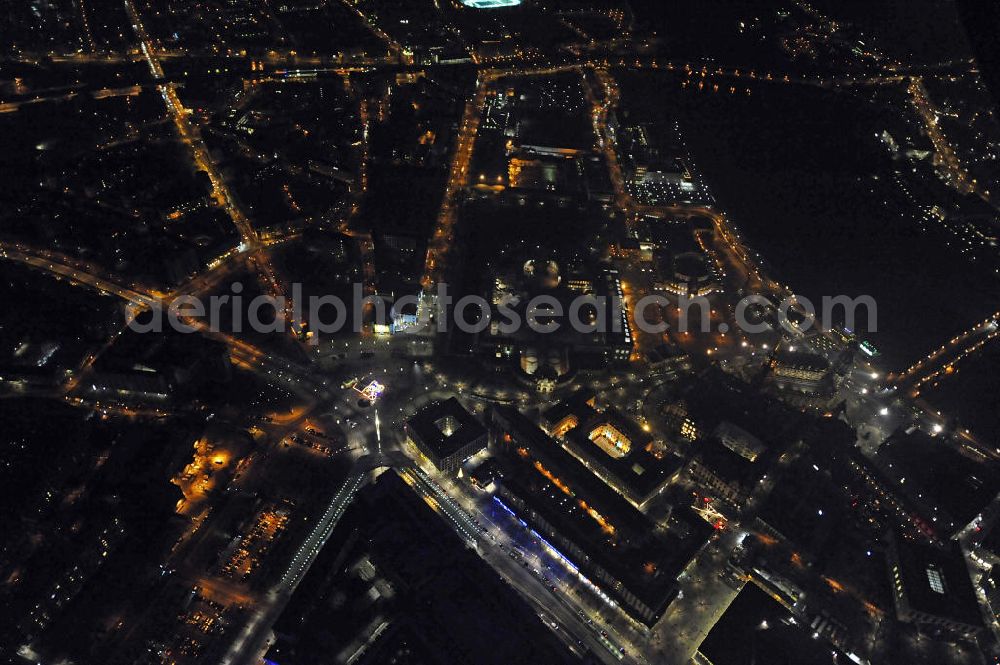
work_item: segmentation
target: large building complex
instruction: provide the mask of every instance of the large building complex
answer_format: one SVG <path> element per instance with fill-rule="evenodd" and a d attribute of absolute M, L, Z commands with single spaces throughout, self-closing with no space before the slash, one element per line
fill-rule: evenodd
<path fill-rule="evenodd" d="M 704 183 L 692 167 L 692 160 L 680 136 L 678 122 L 668 120 L 651 123 L 622 125 L 617 132 L 627 176 L 629 190 L 642 202 L 648 204 L 661 204 L 673 202 L 711 202 L 711 195 Z"/>
<path fill-rule="evenodd" d="M 710 497 L 721 499 L 739 508 L 746 504 L 757 485 L 766 473 L 768 467 L 766 462 L 756 457 L 748 457 L 730 448 L 713 436 L 700 444 L 697 451 L 689 464 L 689 472 L 694 479 L 704 487 Z"/>
<path fill-rule="evenodd" d="M 550 435 L 560 442 L 564 448 L 592 471 L 595 475 L 636 507 L 642 509 L 665 490 L 677 477 L 684 462 L 661 441 L 657 441 L 651 434 L 613 407 L 602 410 L 594 409 L 595 395 L 587 390 L 580 390 L 543 412 L 542 423 Z"/>
<path fill-rule="evenodd" d="M 577 370 L 619 366 L 628 361 L 633 348 L 633 334 L 624 304 L 621 277 L 617 270 L 606 268 L 568 270 L 556 261 L 529 259 L 515 270 L 497 275 L 487 296 L 492 309 L 490 324 L 476 335 L 476 351 L 490 362 L 508 362 L 516 365 L 525 379 L 545 390 L 571 378 Z M 543 296 L 559 308 L 528 309 L 534 298 Z M 539 327 L 527 323 L 531 312 L 536 312 L 535 319 Z M 512 327 L 509 323 L 515 317 L 526 324 Z"/>
<path fill-rule="evenodd" d="M 589 582 L 643 626 L 654 626 L 678 592 L 677 578 L 707 541 L 712 528 L 697 516 L 676 510 L 665 533 L 621 496 L 595 477 L 592 472 L 529 419 L 515 409 L 502 407 L 494 410 L 492 426 L 496 453 L 503 470 L 496 494 L 506 506 L 545 538 Z"/>

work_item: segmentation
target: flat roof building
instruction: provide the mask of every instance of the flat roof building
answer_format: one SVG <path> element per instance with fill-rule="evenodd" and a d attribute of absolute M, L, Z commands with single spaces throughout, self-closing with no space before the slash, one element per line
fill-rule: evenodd
<path fill-rule="evenodd" d="M 728 421 L 723 421 L 713 431 L 712 436 L 727 448 L 752 462 L 756 461 L 757 457 L 766 451 L 767 447 L 754 435 Z"/>
<path fill-rule="evenodd" d="M 891 481 L 891 485 L 897 493 L 905 495 L 915 506 L 922 519 L 934 533 L 945 538 L 950 537 L 967 525 L 995 498 L 1000 490 L 1000 473 L 995 463 L 977 461 L 965 456 L 945 440 L 918 430 L 909 432 L 897 431 L 884 442 L 875 456 L 874 461 Z"/>
<path fill-rule="evenodd" d="M 951 540 L 944 548 L 920 543 L 901 537 L 894 537 L 887 551 L 887 557 L 893 597 L 897 618 L 901 621 L 912 623 L 931 634 L 941 634 L 973 637 L 982 630 L 984 624 L 972 581 L 960 544 Z"/>
<path fill-rule="evenodd" d="M 694 662 L 708 662 L 714 665 L 838 665 L 851 662 L 847 655 L 826 643 L 818 641 L 814 630 L 796 618 L 768 593 L 754 584 L 746 584 L 708 634 L 698 649 L 701 658 Z"/>
<path fill-rule="evenodd" d="M 496 494 L 507 508 L 545 538 L 581 575 L 638 622 L 650 627 L 655 624 L 678 593 L 677 577 L 707 542 L 714 529 L 688 509 L 674 510 L 667 528 L 660 527 L 600 480 L 588 469 L 527 417 L 511 407 L 499 407 L 494 410 L 492 422 L 497 459 L 504 470 Z"/>
<path fill-rule="evenodd" d="M 439 470 L 447 472 L 454 471 L 469 457 L 486 448 L 487 442 L 487 429 L 453 397 L 440 402 L 435 402 L 421 409 L 407 420 L 404 427 L 406 434 L 414 444 Z"/>

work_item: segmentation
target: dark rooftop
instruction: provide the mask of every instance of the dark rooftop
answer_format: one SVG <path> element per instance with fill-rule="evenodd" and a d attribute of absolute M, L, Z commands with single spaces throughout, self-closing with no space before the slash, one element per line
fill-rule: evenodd
<path fill-rule="evenodd" d="M 818 638 L 813 638 L 812 633 L 806 626 L 799 624 L 783 606 L 754 584 L 747 584 L 708 634 L 698 650 L 714 665 L 840 665 L 849 662 L 845 655 Z"/>
<path fill-rule="evenodd" d="M 711 274 L 710 268 L 707 259 L 703 254 L 691 252 L 685 252 L 674 257 L 673 264 L 673 271 L 676 275 L 699 279 L 706 278 Z"/>
<path fill-rule="evenodd" d="M 994 523 L 992 526 L 988 527 L 988 531 L 981 542 L 981 546 L 995 556 L 1000 557 L 1000 523 Z M 995 568 L 999 574 L 1000 572 L 1000 567 Z"/>
<path fill-rule="evenodd" d="M 995 497 L 1000 489 L 1000 475 L 996 465 L 980 463 L 962 455 L 943 439 L 933 437 L 919 430 L 910 433 L 898 432 L 892 435 L 879 449 L 877 456 L 879 463 L 889 468 L 892 478 L 906 478 L 901 487 L 913 496 L 924 495 L 919 498 L 926 504 L 928 499 L 942 508 L 957 522 L 956 527 L 967 524 Z"/>
<path fill-rule="evenodd" d="M 647 217 L 641 223 L 639 228 L 640 238 L 656 245 L 673 254 L 701 251 L 688 224 Z"/>
<path fill-rule="evenodd" d="M 554 424 L 573 414 L 581 420 L 594 410 L 588 403 L 594 399 L 595 395 L 593 391 L 586 389 L 578 389 L 569 396 L 548 408 L 541 414 L 544 421 L 550 424 Z"/>
<path fill-rule="evenodd" d="M 769 449 L 779 451 L 791 441 L 795 431 L 800 425 L 802 420 L 800 415 L 779 402 L 755 391 L 746 383 L 715 368 L 710 368 L 690 384 L 682 396 L 687 414 L 705 432 L 712 432 L 720 422 L 728 421 L 762 440 Z"/>
<path fill-rule="evenodd" d="M 421 409 L 406 421 L 407 428 L 440 458 L 449 456 L 477 438 L 486 434 L 486 429 L 478 420 L 461 405 L 454 396 L 444 401 L 433 403 Z"/>
<path fill-rule="evenodd" d="M 714 439 L 710 439 L 700 444 L 697 455 L 703 465 L 711 469 L 714 474 L 725 481 L 736 483 L 746 488 L 761 477 L 767 467 L 765 459 L 768 455 L 764 453 L 756 462 L 752 462 Z"/>
<path fill-rule="evenodd" d="M 897 536 L 895 546 L 898 557 L 901 583 L 911 609 L 977 627 L 983 624 L 971 577 L 958 541 L 949 541 L 947 546 L 940 548 Z"/>

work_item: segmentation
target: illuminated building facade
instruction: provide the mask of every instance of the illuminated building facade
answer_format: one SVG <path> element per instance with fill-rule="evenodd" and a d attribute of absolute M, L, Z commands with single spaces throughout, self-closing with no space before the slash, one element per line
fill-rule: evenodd
<path fill-rule="evenodd" d="M 775 353 L 770 362 L 771 379 L 780 389 L 795 390 L 808 393 L 820 392 L 824 387 L 831 373 L 831 367 L 830 362 L 821 356 L 805 352 L 795 352 L 782 350 Z"/>
<path fill-rule="evenodd" d="M 703 254 L 696 252 L 686 252 L 672 257 L 667 263 L 667 268 L 660 267 L 661 276 L 656 284 L 657 288 L 677 295 L 693 297 L 710 295 L 716 291 L 716 279 L 707 258 Z"/>
<path fill-rule="evenodd" d="M 627 456 L 631 449 L 631 442 L 629 438 L 615 427 L 613 423 L 607 422 L 598 425 L 588 433 L 587 438 L 609 455 L 616 458 Z"/>
<path fill-rule="evenodd" d="M 763 477 L 766 467 L 764 461 L 752 461 L 731 450 L 716 440 L 711 439 L 700 445 L 698 452 L 688 466 L 690 476 L 714 498 L 720 499 L 736 507 L 742 507 L 749 499 L 759 480 Z"/>
<path fill-rule="evenodd" d="M 756 437 L 745 430 L 727 421 L 722 421 L 715 429 L 712 434 L 722 445 L 751 462 L 755 462 L 759 456 L 766 450 L 766 446 Z"/>

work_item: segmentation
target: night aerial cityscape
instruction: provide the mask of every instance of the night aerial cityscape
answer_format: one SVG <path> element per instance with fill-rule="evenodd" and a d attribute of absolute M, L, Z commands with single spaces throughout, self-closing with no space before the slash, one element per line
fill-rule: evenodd
<path fill-rule="evenodd" d="M 979 15 L 966 0 L 145 0 L 9 0 L 0 9 L 0 489 L 0 663 L 51 665 L 1000 665 L 1000 137 L 996 7 Z"/>

